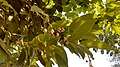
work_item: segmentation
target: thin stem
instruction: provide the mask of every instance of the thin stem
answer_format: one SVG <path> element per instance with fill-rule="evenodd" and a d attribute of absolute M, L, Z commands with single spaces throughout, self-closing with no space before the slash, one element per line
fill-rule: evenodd
<path fill-rule="evenodd" d="M 93 67 L 90 57 L 88 55 L 89 63 L 89 67 Z"/>

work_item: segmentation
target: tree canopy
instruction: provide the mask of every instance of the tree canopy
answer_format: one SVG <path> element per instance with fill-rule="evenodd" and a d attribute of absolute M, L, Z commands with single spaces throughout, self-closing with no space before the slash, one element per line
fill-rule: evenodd
<path fill-rule="evenodd" d="M 59 67 L 68 67 L 68 61 L 67 57 L 66 52 L 63 47 L 65 47 L 69 49 L 71 53 L 74 53 L 80 57 L 85 58 L 85 55 L 87 55 L 92 58 L 93 58 L 93 54 L 90 52 L 89 48 L 94 48 L 94 52 L 98 49 L 107 50 L 107 53 L 110 53 L 111 56 L 113 53 L 119 53 L 119 48 L 115 46 L 116 43 L 119 47 L 120 41 L 120 1 L 114 0 L 106 0 L 106 3 L 101 0 L 0 0 L 0 59 L 0 66 L 3 67 L 17 67 L 15 66 L 22 67 L 37 67 L 36 61 L 40 61 L 45 67 L 52 67 L 53 61 L 58 64 Z M 111 53 L 110 50 L 112 51 Z"/>

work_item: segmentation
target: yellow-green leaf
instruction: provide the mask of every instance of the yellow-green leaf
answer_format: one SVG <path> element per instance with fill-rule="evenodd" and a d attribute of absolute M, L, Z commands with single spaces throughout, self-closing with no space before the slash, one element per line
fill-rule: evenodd
<path fill-rule="evenodd" d="M 48 16 L 42 9 L 37 6 L 33 5 L 30 10 L 31 11 L 41 13 L 43 15 Z"/>
<path fill-rule="evenodd" d="M 8 56 L 10 56 L 10 52 L 7 50 L 7 46 L 5 44 L 1 39 L 0 41 L 0 46 L 5 52 Z"/>
<path fill-rule="evenodd" d="M 81 55 L 83 59 L 85 58 L 85 54 L 83 50 L 78 46 L 76 46 L 76 49 L 80 55 Z"/>
<path fill-rule="evenodd" d="M 71 0 L 71 4 L 72 2 L 75 6 L 76 5 L 76 1 L 75 0 Z"/>
<path fill-rule="evenodd" d="M 92 14 L 88 14 L 80 17 L 71 24 L 70 29 L 70 30 L 74 32 L 71 34 L 71 40 L 69 41 L 72 41 L 77 40 L 81 38 L 91 30 L 94 25 L 95 21 L 95 19 L 91 18 L 94 16 Z"/>
<path fill-rule="evenodd" d="M 7 56 L 5 52 L 0 48 L 0 56 L 1 60 L 0 58 L 0 63 L 4 63 L 7 58 Z"/>
<path fill-rule="evenodd" d="M 64 47 L 58 46 L 55 48 L 55 55 L 57 63 L 59 67 L 68 67 L 68 60 L 67 55 L 64 49 L 62 48 Z"/>
<path fill-rule="evenodd" d="M 108 44 L 104 42 L 96 41 L 86 40 L 88 41 L 85 41 L 81 42 L 81 44 L 87 47 L 92 48 L 102 49 L 109 50 L 116 50 L 116 48 L 111 46 Z"/>
<path fill-rule="evenodd" d="M 80 46 L 81 49 L 88 55 L 92 57 L 93 57 L 93 55 L 88 48 L 84 47 L 85 46 Z"/>
<path fill-rule="evenodd" d="M 117 26 L 113 25 L 112 27 L 117 34 L 120 35 L 120 28 Z"/>
<path fill-rule="evenodd" d="M 107 24 L 106 29 L 105 28 L 106 36 L 110 31 L 110 24 L 111 23 Z"/>

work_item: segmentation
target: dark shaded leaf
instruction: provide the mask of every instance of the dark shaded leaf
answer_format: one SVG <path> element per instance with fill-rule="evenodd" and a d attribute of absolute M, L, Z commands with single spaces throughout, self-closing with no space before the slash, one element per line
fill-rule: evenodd
<path fill-rule="evenodd" d="M 21 2 L 18 0 L 13 0 L 15 1 L 11 0 L 13 1 L 9 0 L 6 0 L 15 10 L 18 14 L 19 13 L 22 6 L 21 7 Z"/>
<path fill-rule="evenodd" d="M 3 49 L 8 56 L 10 56 L 10 52 L 7 50 L 7 46 L 5 44 L 1 39 L 0 41 L 0 45 L 1 49 Z"/>
<path fill-rule="evenodd" d="M 35 2 L 36 2 L 38 7 L 42 8 L 45 7 L 45 2 L 44 4 L 43 0 L 35 0 Z"/>
<path fill-rule="evenodd" d="M 62 0 L 52 0 L 58 5 L 62 5 Z"/>
<path fill-rule="evenodd" d="M 0 56 L 1 60 L 0 58 L 0 63 L 4 63 L 6 61 L 7 57 L 6 53 L 1 49 L 1 46 L 0 49 Z"/>
<path fill-rule="evenodd" d="M 76 49 L 82 57 L 84 59 L 85 58 L 85 54 L 82 48 L 78 46 L 76 46 Z"/>
<path fill-rule="evenodd" d="M 66 2 L 69 0 L 60 0 L 62 1 L 62 5 L 66 5 Z"/>
<path fill-rule="evenodd" d="M 75 53 L 76 52 L 74 46 L 70 45 L 72 44 L 67 44 L 66 46 L 70 51 L 71 53 Z"/>
<path fill-rule="evenodd" d="M 26 57 L 26 53 L 25 49 L 22 49 L 22 51 L 18 59 L 18 63 L 19 65 L 23 65 L 25 61 Z"/>
<path fill-rule="evenodd" d="M 71 9 L 73 5 L 71 3 L 65 6 L 63 6 L 63 10 L 64 12 L 68 12 L 72 10 Z"/>
<path fill-rule="evenodd" d="M 80 57 L 79 53 L 79 49 L 78 51 L 76 47 L 78 46 L 74 44 L 67 44 L 66 46 L 70 51 L 71 53 L 75 53 L 76 55 Z"/>
<path fill-rule="evenodd" d="M 55 48 L 55 56 L 57 63 L 59 67 L 68 67 L 68 62 L 67 55 L 64 49 L 62 48 L 64 47 L 58 46 Z"/>
<path fill-rule="evenodd" d="M 72 2 L 75 6 L 76 5 L 76 1 L 75 0 L 71 0 L 71 4 Z"/>
<path fill-rule="evenodd" d="M 91 53 L 89 49 L 83 46 L 80 46 L 81 50 L 83 50 L 85 53 L 93 58 L 93 54 Z"/>
<path fill-rule="evenodd" d="M 47 12 L 49 15 L 53 15 L 55 13 L 56 9 L 57 9 L 55 5 L 50 9 L 49 8 Z"/>
<path fill-rule="evenodd" d="M 61 18 L 56 16 L 51 16 L 51 18 L 53 21 L 57 21 L 61 20 Z"/>
<path fill-rule="evenodd" d="M 38 67 L 35 65 L 30 65 L 30 67 Z"/>
<path fill-rule="evenodd" d="M 62 12 L 63 10 L 62 6 L 57 5 L 56 8 L 59 12 Z"/>

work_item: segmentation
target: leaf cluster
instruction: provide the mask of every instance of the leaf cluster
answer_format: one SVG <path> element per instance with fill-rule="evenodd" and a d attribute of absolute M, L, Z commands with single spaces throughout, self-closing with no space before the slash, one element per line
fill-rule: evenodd
<path fill-rule="evenodd" d="M 87 55 L 92 58 L 93 58 L 94 55 L 90 52 L 89 48 L 99 49 L 111 51 L 119 53 L 119 49 L 115 46 L 115 44 L 119 44 L 120 29 L 119 28 L 120 10 L 119 12 L 120 6 L 119 7 L 120 1 L 109 0 L 105 0 L 108 1 L 104 4 L 102 0 L 49 0 L 0 0 L 0 57 L 3 59 L 0 59 L 0 66 L 3 67 L 33 67 L 37 67 L 36 61 L 40 61 L 44 67 L 52 67 L 53 64 L 54 66 L 54 62 L 58 64 L 59 67 L 68 67 L 68 61 L 67 54 L 64 48 L 66 47 L 73 53 L 84 59 L 86 55 Z"/>

